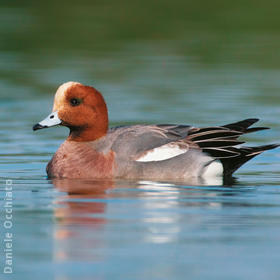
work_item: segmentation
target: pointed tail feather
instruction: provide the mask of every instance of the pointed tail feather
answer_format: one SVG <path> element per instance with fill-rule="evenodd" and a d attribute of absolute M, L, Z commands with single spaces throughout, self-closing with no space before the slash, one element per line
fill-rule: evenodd
<path fill-rule="evenodd" d="M 229 125 L 225 125 L 222 127 L 226 127 L 230 129 L 233 129 L 237 127 L 241 127 L 246 129 L 247 128 L 251 126 L 255 123 L 259 121 L 259 119 L 257 118 L 249 118 L 251 119 L 247 119 L 233 123 L 227 124 Z"/>
<path fill-rule="evenodd" d="M 245 119 L 245 120 L 234 123 L 233 123 L 226 125 L 222 126 L 225 128 L 229 128 L 227 129 L 238 131 L 244 133 L 250 133 L 262 130 L 270 129 L 267 127 L 260 127 L 248 128 L 251 126 L 255 123 L 259 121 L 260 120 L 256 118 L 252 118 L 250 119 Z"/>
<path fill-rule="evenodd" d="M 235 171 L 245 163 L 257 155 L 267 150 L 273 149 L 279 146 L 278 144 L 265 145 L 256 147 L 237 147 L 244 142 L 238 140 L 239 137 L 245 134 L 262 130 L 269 129 L 268 127 L 257 127 L 249 128 L 260 119 L 252 118 L 218 127 L 209 127 L 197 128 L 189 131 L 189 133 L 186 139 L 194 143 L 201 148 L 203 152 L 207 153 L 212 157 L 218 159 L 222 162 L 224 169 L 224 176 L 227 177 L 231 176 Z"/>
<path fill-rule="evenodd" d="M 280 146 L 279 144 L 269 144 L 271 145 L 266 145 L 254 147 L 242 147 L 238 149 L 240 155 L 239 155 L 235 157 L 226 158 L 222 158 L 220 159 L 223 165 L 224 169 L 224 176 L 230 176 L 239 168 L 245 163 L 256 156 L 257 155 L 267 150 L 270 150 L 276 148 Z"/>

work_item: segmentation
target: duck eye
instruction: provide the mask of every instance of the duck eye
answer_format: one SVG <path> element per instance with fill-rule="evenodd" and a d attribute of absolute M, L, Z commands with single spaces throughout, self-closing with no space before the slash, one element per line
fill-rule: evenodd
<path fill-rule="evenodd" d="M 70 104 L 73 106 L 77 106 L 81 104 L 81 100 L 76 98 L 72 98 L 70 101 Z"/>

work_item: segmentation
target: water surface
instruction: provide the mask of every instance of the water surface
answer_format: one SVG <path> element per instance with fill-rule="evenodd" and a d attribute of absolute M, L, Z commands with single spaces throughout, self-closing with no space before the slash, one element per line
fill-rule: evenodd
<path fill-rule="evenodd" d="M 1 256 L 1 279 L 118 279 L 261 279 L 279 279 L 280 225 L 280 178 L 279 149 L 267 152 L 249 162 L 236 173 L 237 182 L 232 186 L 194 186 L 190 184 L 174 182 L 126 181 L 109 182 L 99 181 L 51 181 L 46 179 L 45 166 L 67 135 L 67 128 L 54 128 L 33 133 L 31 127 L 50 113 L 53 95 L 59 84 L 69 80 L 79 81 L 94 86 L 102 92 L 108 104 L 111 125 L 142 123 L 182 123 L 202 126 L 224 124 L 251 117 L 262 118 L 260 125 L 273 127 L 271 131 L 264 131 L 244 137 L 251 145 L 279 142 L 280 42 L 279 3 L 271 0 L 261 3 L 246 1 L 200 1 L 193 3 L 178 0 L 155 3 L 148 1 L 87 1 L 77 2 L 73 0 L 56 2 L 13 1 L 0 3 L 0 117 L 0 158 L 1 198 L 5 197 L 5 181 L 12 180 L 13 210 L 13 275 L 2 274 L 5 254 Z M 1 201 L 1 239 L 4 235 L 5 207 Z M 81 190 L 80 194 L 67 194 L 73 188 Z"/>

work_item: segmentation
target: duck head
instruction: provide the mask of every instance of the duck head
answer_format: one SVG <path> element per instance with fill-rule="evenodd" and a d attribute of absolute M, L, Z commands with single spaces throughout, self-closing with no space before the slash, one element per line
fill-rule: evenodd
<path fill-rule="evenodd" d="M 36 130 L 50 127 L 58 125 L 66 126 L 71 130 L 67 140 L 80 142 L 85 141 L 93 141 L 105 135 L 108 129 L 108 113 L 106 104 L 101 94 L 95 88 L 76 82 L 68 82 L 61 85 L 58 89 L 55 95 L 53 109 L 52 113 L 43 120 L 33 126 L 33 130 Z"/>

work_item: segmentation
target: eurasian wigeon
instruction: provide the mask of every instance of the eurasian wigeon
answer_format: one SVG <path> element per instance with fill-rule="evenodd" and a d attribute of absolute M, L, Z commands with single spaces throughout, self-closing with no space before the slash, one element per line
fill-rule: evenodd
<path fill-rule="evenodd" d="M 275 144 L 253 147 L 239 147 L 243 142 L 237 139 L 243 134 L 266 129 L 266 127 L 248 128 L 259 119 L 248 119 L 228 125 L 198 128 L 188 125 L 163 124 L 155 125 L 136 125 L 108 128 L 108 116 L 106 104 L 100 92 L 94 88 L 77 82 L 68 82 L 61 85 L 56 92 L 52 113 L 45 119 L 34 126 L 32 130 L 36 130 L 58 125 L 62 125 L 70 128 L 70 133 L 67 139 L 59 148 L 47 166 L 47 173 L 50 178 L 66 178 L 105 179 L 124 178 L 128 179 L 187 180 L 194 178 L 204 178 L 216 176 L 230 177 L 244 163 L 266 150 L 273 149 L 279 146 Z"/>

